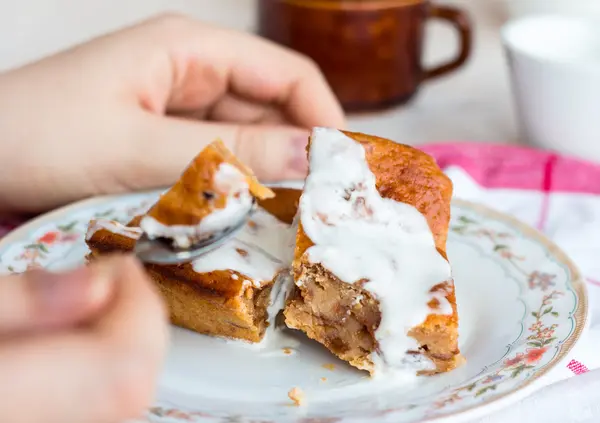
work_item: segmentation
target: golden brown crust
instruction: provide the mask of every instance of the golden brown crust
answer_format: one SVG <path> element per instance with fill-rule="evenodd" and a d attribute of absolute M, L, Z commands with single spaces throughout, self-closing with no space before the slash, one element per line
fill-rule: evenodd
<path fill-rule="evenodd" d="M 413 147 L 393 142 L 389 140 L 360 133 L 342 131 L 347 135 L 363 145 L 369 167 L 375 176 L 377 189 L 383 197 L 412 205 L 424 215 L 433 234 L 436 246 L 442 255 L 446 258 L 446 243 L 450 218 L 451 199 L 453 190 L 452 182 L 443 172 L 431 156 Z"/>
<path fill-rule="evenodd" d="M 159 200 L 148 212 L 149 216 L 166 225 L 179 225 L 194 226 L 199 224 L 202 219 L 217 209 L 223 209 L 226 205 L 228 193 L 221 192 L 214 186 L 214 177 L 222 163 L 227 163 L 234 166 L 244 174 L 252 195 L 259 199 L 273 198 L 274 194 L 272 190 L 260 184 L 252 171 L 234 156 L 221 141 L 217 140 L 210 144 L 199 153 L 184 172 L 180 178 Z"/>
<path fill-rule="evenodd" d="M 210 335 L 243 339 L 256 343 L 262 338 L 266 325 L 266 308 L 268 304 L 264 296 L 270 292 L 273 283 L 266 284 L 259 289 L 250 285 L 244 286 L 243 281 L 245 277 L 237 272 L 229 270 L 225 270 L 202 273 L 195 272 L 190 264 L 166 266 L 150 264 L 144 264 L 147 271 L 159 288 L 168 307 L 172 323 L 197 332 Z M 91 252 L 91 259 L 112 252 L 128 252 L 132 250 L 136 240 L 102 229 L 94 234 L 87 242 Z"/>
<path fill-rule="evenodd" d="M 452 183 L 436 164 L 434 159 L 420 150 L 385 139 L 359 133 L 343 131 L 349 137 L 363 145 L 368 165 L 375 176 L 377 189 L 383 197 L 412 205 L 424 215 L 432 232 L 438 252 L 446 259 L 446 243 L 449 224 L 452 192 Z M 373 371 L 369 356 L 375 347 L 374 330 L 371 326 L 375 320 L 375 328 L 379 325 L 380 317 L 378 307 L 369 306 L 362 311 L 363 317 L 356 316 L 354 311 L 349 311 L 345 320 L 335 314 L 359 294 L 366 298 L 371 298 L 367 291 L 355 286 L 351 290 L 345 289 L 335 277 L 331 276 L 318 282 L 321 289 L 328 284 L 336 285 L 330 295 L 336 299 L 336 305 L 324 308 L 312 303 L 315 296 L 306 291 L 312 287 L 306 285 L 297 290 L 296 295 L 289 301 L 285 311 L 287 325 L 304 331 L 312 338 L 322 343 L 341 358 L 362 369 Z M 409 334 L 415 338 L 423 348 L 422 352 L 434 362 L 439 372 L 451 370 L 460 362 L 458 344 L 458 318 L 453 281 L 441 281 L 433 290 L 444 290 L 446 298 L 452 307 L 452 315 L 430 314 L 422 324 L 414 328 Z M 297 234 L 293 267 L 295 279 L 306 281 L 308 276 L 314 278 L 326 271 L 319 265 L 313 265 L 304 259 L 304 252 L 314 244 L 304 231 L 300 222 Z M 346 331 L 348 325 L 352 325 L 352 331 Z M 371 338 L 370 344 L 365 340 Z"/>
<path fill-rule="evenodd" d="M 173 324 L 201 333 L 215 336 L 242 339 L 252 342 L 259 342 L 263 336 L 267 323 L 267 309 L 272 283 L 258 289 L 249 286 L 242 295 L 222 295 L 199 287 L 165 272 L 160 268 L 148 268 L 149 274 L 158 286 L 166 301 L 170 313 L 170 317 Z M 224 280 L 227 276 L 223 275 L 219 276 Z"/>
<path fill-rule="evenodd" d="M 292 223 L 296 214 L 301 193 L 301 191 L 297 189 L 285 188 L 274 188 L 273 190 L 276 195 L 275 197 L 266 199 L 258 200 L 259 206 L 263 208 L 282 222 L 290 224 Z"/>
<path fill-rule="evenodd" d="M 424 215 L 432 232 L 437 249 L 446 259 L 446 245 L 447 235 L 450 219 L 450 206 L 453 189 L 452 182 L 442 171 L 431 156 L 413 147 L 401 144 L 382 138 L 355 132 L 341 131 L 364 146 L 368 166 L 375 176 L 377 189 L 383 197 L 412 205 Z M 309 247 L 313 245 L 300 226 L 296 242 L 295 259 L 299 259 Z"/>
<path fill-rule="evenodd" d="M 183 273 L 175 266 L 163 267 L 165 266 L 146 265 L 146 270 L 159 289 L 168 307 L 171 321 L 175 325 L 201 333 L 216 336 L 240 339 L 258 343 L 262 338 L 266 327 L 267 310 L 272 284 L 267 284 L 261 288 L 247 287 L 240 291 L 239 285 L 228 292 L 212 290 L 208 288 L 211 280 L 221 287 L 228 281 L 233 281 L 231 276 L 234 272 L 228 271 L 214 272 L 202 275 L 200 283 L 192 283 L 188 280 L 181 277 Z M 118 249 L 104 248 L 95 248 L 90 245 L 91 253 L 88 259 L 92 260 L 108 252 L 118 251 Z M 119 244 L 120 238 L 114 238 L 115 244 Z"/>
<path fill-rule="evenodd" d="M 140 225 L 141 219 L 145 216 L 141 215 L 140 215 L 133 217 L 131 220 L 126 226 L 131 227 L 139 227 Z"/>
<path fill-rule="evenodd" d="M 234 297 L 240 295 L 242 288 L 244 276 L 239 274 L 237 280 L 232 279 L 231 275 L 238 272 L 228 271 L 218 271 L 206 273 L 196 273 L 190 263 L 179 265 L 158 265 L 146 264 L 147 269 L 153 269 L 167 276 L 184 281 L 189 285 L 198 290 L 204 290 L 213 294 L 223 296 L 227 298 Z M 111 252 L 117 252 L 127 253 L 132 251 L 135 246 L 136 240 L 126 236 L 109 231 L 105 229 L 99 229 L 91 238 L 87 240 L 87 244 L 90 250 L 98 254 L 107 254 Z"/>

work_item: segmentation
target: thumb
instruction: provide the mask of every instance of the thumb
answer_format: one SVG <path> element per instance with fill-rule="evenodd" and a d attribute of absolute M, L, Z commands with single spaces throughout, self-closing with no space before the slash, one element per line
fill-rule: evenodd
<path fill-rule="evenodd" d="M 0 336 L 25 331 L 31 331 L 75 325 L 90 319 L 107 303 L 112 291 L 109 278 L 104 277 L 102 273 L 87 267 L 83 267 L 63 273 L 53 273 L 39 269 L 26 272 L 22 274 L 0 277 Z"/>
<path fill-rule="evenodd" d="M 142 126 L 144 132 L 141 137 L 140 146 L 144 159 L 143 163 L 137 160 L 142 166 L 130 166 L 125 180 L 130 181 L 130 188 L 139 189 L 168 185 L 174 182 L 193 158 L 209 143 L 219 137 L 233 151 L 236 156 L 253 170 L 261 181 L 268 182 L 293 179 L 303 179 L 306 175 L 307 167 L 306 147 L 310 131 L 291 126 L 275 125 L 249 125 L 225 123 L 203 122 L 170 117 L 147 115 Z"/>

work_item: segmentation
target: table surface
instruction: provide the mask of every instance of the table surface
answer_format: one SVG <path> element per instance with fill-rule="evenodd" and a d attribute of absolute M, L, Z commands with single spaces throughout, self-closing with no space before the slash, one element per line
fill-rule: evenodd
<path fill-rule="evenodd" d="M 372 133 L 406 143 L 415 144 L 446 141 L 469 141 L 519 143 L 506 65 L 499 38 L 499 29 L 506 19 L 504 2 L 500 0 L 447 0 L 437 2 L 458 5 L 471 13 L 475 26 L 475 43 L 472 57 L 466 66 L 454 73 L 423 85 L 418 95 L 410 104 L 383 112 L 349 117 L 350 129 Z M 97 35 L 123 26 L 162 11 L 180 11 L 200 19 L 243 30 L 253 30 L 255 19 L 255 0 L 129 0 L 122 2 L 99 0 L 22 0 L 0 3 L 0 70 L 7 69 L 62 49 Z M 427 27 L 426 38 L 425 63 L 432 63 L 449 58 L 457 49 L 457 39 L 452 29 L 443 23 L 431 22 Z"/>

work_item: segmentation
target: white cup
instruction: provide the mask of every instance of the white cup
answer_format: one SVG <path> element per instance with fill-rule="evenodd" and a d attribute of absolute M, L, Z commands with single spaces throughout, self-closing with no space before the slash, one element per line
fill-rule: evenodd
<path fill-rule="evenodd" d="M 592 14 L 600 15 L 600 0 L 503 0 L 508 16 L 512 18 L 522 17 L 527 15 L 542 14 L 582 15 L 585 16 Z"/>
<path fill-rule="evenodd" d="M 578 17 L 550 15 L 527 17 L 508 22 L 502 29 L 502 38 L 509 64 L 513 90 L 522 136 L 527 141 L 534 145 L 593 160 L 600 161 L 600 21 Z"/>

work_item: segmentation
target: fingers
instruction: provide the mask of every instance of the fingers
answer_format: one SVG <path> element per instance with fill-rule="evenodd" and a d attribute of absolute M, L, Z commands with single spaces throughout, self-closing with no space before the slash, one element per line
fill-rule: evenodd
<path fill-rule="evenodd" d="M 13 339 L 0 344 L 0 397 L 4 400 L 0 409 L 0 421 L 15 423 L 63 423 L 67 422 L 112 423 L 139 416 L 151 402 L 166 343 L 166 323 L 164 309 L 141 267 L 131 258 L 115 257 L 90 265 L 109 278 L 115 286 L 115 295 L 106 312 L 93 323 L 74 330 Z M 31 398 L 35 398 L 35 407 L 32 407 Z"/>
<path fill-rule="evenodd" d="M 97 337 L 96 341 L 103 346 L 105 353 L 104 358 L 110 360 L 112 365 L 106 369 L 106 374 L 109 379 L 106 389 L 112 389 L 113 404 L 107 404 L 108 408 L 113 410 L 113 415 L 120 414 L 119 419 L 135 417 L 149 405 L 153 399 L 156 383 L 165 353 L 168 336 L 168 322 L 166 309 L 159 296 L 140 263 L 132 257 L 116 257 L 111 260 L 98 264 L 111 273 L 118 287 L 112 306 L 97 322 L 94 328 Z M 109 391 L 104 395 L 111 395 Z"/>
<path fill-rule="evenodd" d="M 199 120 L 205 120 L 221 122 L 232 122 L 240 124 L 246 124 L 293 125 L 283 113 L 280 109 L 271 105 L 253 102 L 246 100 L 232 94 L 225 94 L 212 105 L 208 108 L 188 110 L 173 110 L 169 111 L 169 116 L 174 116 L 184 118 Z"/>
<path fill-rule="evenodd" d="M 292 124 L 307 128 L 319 126 L 345 127 L 345 119 L 342 109 L 319 69 L 312 61 L 297 53 L 251 34 L 214 27 L 183 17 L 170 15 L 153 19 L 131 30 L 137 37 L 128 34 L 128 38 L 144 39 L 148 60 L 147 66 L 140 66 L 138 55 L 135 64 L 138 73 L 150 72 L 147 77 L 139 78 L 138 101 L 154 111 L 207 108 L 228 92 L 248 101 L 274 106 L 287 116 Z M 166 50 L 168 61 L 155 60 L 160 50 Z"/>
<path fill-rule="evenodd" d="M 206 117 L 208 120 L 224 122 L 233 122 L 241 124 L 267 124 L 271 125 L 282 124 L 293 125 L 279 108 L 273 106 L 268 104 L 264 104 L 248 101 L 232 94 L 227 94 L 220 98 L 212 107 Z"/>
<path fill-rule="evenodd" d="M 248 34 L 229 32 L 224 44 L 238 45 L 238 50 L 230 65 L 229 82 L 232 92 L 239 96 L 250 100 L 279 106 L 294 124 L 308 128 L 315 126 L 330 126 L 340 128 L 345 127 L 345 119 L 342 109 L 321 72 L 315 64 L 303 56 Z"/>
<path fill-rule="evenodd" d="M 194 156 L 208 143 L 219 137 L 245 163 L 251 167 L 259 178 L 264 181 L 272 181 L 303 178 L 307 171 L 306 146 L 309 134 L 307 130 L 286 126 L 254 125 L 242 125 L 231 123 L 198 122 L 184 119 L 164 118 L 152 115 L 144 115 L 138 126 L 144 132 L 136 137 L 140 139 L 140 150 L 143 150 L 143 161 L 130 168 L 132 173 L 123 179 L 135 182 L 131 189 L 140 189 L 165 185 L 173 183 Z"/>
<path fill-rule="evenodd" d="M 87 267 L 83 267 L 72 271 L 63 273 L 51 273 L 44 270 L 36 270 L 17 275 L 0 278 L 0 337 L 18 333 L 76 325 L 93 317 L 106 305 L 113 290 L 112 280 L 102 273 Z"/>
<path fill-rule="evenodd" d="M 166 310 L 153 284 L 149 280 L 141 264 L 132 257 L 114 257 L 106 261 L 99 262 L 96 267 L 106 274 L 111 275 L 118 287 L 114 300 L 94 326 L 99 336 L 103 337 L 107 343 L 112 343 L 115 347 L 140 350 L 135 353 L 147 354 L 152 353 L 152 346 L 156 345 L 158 339 L 163 345 L 167 335 L 165 323 L 167 319 Z M 136 337 L 132 337 L 132 333 L 136 333 Z"/>

